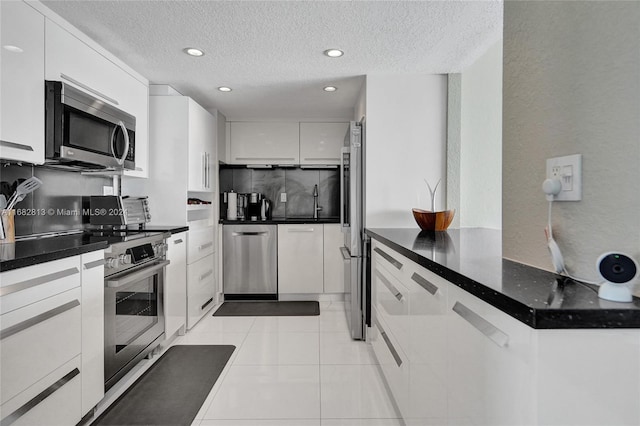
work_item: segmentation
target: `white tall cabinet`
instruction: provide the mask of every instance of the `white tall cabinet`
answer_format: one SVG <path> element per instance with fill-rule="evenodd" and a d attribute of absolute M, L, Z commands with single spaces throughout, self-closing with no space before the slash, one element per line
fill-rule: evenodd
<path fill-rule="evenodd" d="M 186 307 L 185 320 L 188 330 L 217 303 L 217 263 L 214 254 L 217 243 L 217 229 L 214 225 L 214 209 L 217 205 L 216 187 L 217 177 L 217 118 L 188 97 L 176 95 L 150 96 L 150 137 L 154 143 L 150 158 L 150 179 L 123 179 L 123 190 L 129 195 L 148 195 L 152 217 L 150 225 L 173 226 L 190 226 L 186 238 L 186 257 L 184 271 L 171 270 L 171 276 L 186 276 L 186 293 L 181 295 Z M 212 204 L 188 204 L 188 198 L 196 198 Z"/>
<path fill-rule="evenodd" d="M 44 58 L 45 40 L 44 36 L 45 20 L 44 16 L 25 3 L 17 1 L 1 1 L 0 6 L 0 45 L 5 47 L 0 49 L 0 158 L 39 164 L 44 163 Z M 6 46 L 13 46 L 9 50 Z"/>

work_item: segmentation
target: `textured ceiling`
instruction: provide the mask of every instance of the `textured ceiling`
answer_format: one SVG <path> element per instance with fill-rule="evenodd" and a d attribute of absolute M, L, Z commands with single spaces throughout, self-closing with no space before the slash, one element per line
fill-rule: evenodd
<path fill-rule="evenodd" d="M 162 1 L 67 1 L 42 1 L 46 5 L 155 84 L 169 84 L 184 95 L 190 96 L 206 108 L 217 108 L 230 119 L 351 119 L 364 74 L 401 74 L 458 72 L 471 63 L 501 36 L 503 4 L 499 1 Z M 201 58 L 190 57 L 181 52 L 184 47 L 198 47 L 207 53 Z M 328 58 L 321 53 L 327 48 L 340 48 L 346 52 L 342 58 Z M 321 89 L 327 85 L 338 86 L 338 92 L 326 93 Z M 231 93 L 221 93 L 215 89 L 222 85 L 234 88 Z"/>

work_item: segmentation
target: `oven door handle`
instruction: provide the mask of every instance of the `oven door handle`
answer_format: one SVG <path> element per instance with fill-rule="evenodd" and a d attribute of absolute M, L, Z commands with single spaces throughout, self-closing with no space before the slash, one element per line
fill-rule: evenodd
<path fill-rule="evenodd" d="M 143 270 L 132 273 L 121 278 L 106 281 L 106 286 L 110 288 L 116 288 L 127 285 L 140 280 L 147 278 L 156 274 L 158 270 L 162 269 L 171 263 L 169 260 L 165 260 L 148 267 L 143 269 Z"/>

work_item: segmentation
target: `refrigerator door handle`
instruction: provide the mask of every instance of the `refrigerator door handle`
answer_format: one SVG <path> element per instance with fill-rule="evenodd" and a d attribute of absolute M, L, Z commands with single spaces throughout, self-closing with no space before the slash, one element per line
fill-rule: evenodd
<path fill-rule="evenodd" d="M 343 231 L 347 228 L 350 226 L 345 225 L 345 183 L 344 179 L 345 167 L 345 156 L 350 152 L 348 147 L 344 147 L 341 149 L 340 164 L 340 220 L 341 228 Z"/>
<path fill-rule="evenodd" d="M 342 253 L 343 260 L 350 260 L 351 257 L 349 251 L 344 247 L 340 247 L 341 255 Z"/>

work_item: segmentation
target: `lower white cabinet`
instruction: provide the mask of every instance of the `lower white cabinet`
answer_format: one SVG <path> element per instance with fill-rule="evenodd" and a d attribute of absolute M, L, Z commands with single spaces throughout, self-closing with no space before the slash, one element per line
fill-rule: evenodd
<path fill-rule="evenodd" d="M 214 255 L 212 254 L 188 265 L 187 270 L 187 328 L 191 329 L 214 305 L 216 274 L 215 275 Z"/>
<path fill-rule="evenodd" d="M 81 381 L 82 389 L 82 411 L 83 415 L 93 409 L 104 396 L 104 261 L 104 251 L 100 250 L 81 255 L 81 262 L 82 298 L 81 302 L 82 322 L 82 369 Z"/>
<path fill-rule="evenodd" d="M 46 424 L 51 425 L 64 425 L 75 424 L 101 400 L 104 394 L 104 305 L 103 250 L 0 273 L 0 286 L 2 290 L 0 324 L 0 416 L 3 424 L 24 425 Z"/>
<path fill-rule="evenodd" d="M 344 245 L 344 234 L 342 233 L 340 224 L 323 224 L 324 231 L 323 232 L 324 239 L 323 243 L 324 249 L 323 277 L 324 285 L 324 293 L 345 293 L 344 282 L 343 258 L 339 249 Z"/>
<path fill-rule="evenodd" d="M 172 235 L 168 240 L 167 259 L 171 262 L 166 268 L 164 295 L 165 333 L 166 338 L 170 337 L 180 330 L 182 334 L 186 323 L 187 311 L 187 231 Z"/>
<path fill-rule="evenodd" d="M 640 400 L 640 331 L 623 329 L 555 330 L 538 330 L 530 327 L 412 261 L 374 239 L 372 257 L 372 326 L 369 337 L 386 381 L 406 424 L 412 426 L 453 424 L 459 425 L 640 425 L 640 412 L 637 408 Z M 408 304 L 408 313 L 400 309 L 399 300 L 393 301 L 392 294 L 402 294 L 402 300 Z M 380 277 L 384 277 L 393 287 L 386 286 Z M 380 252 L 391 255 L 386 259 Z"/>
<path fill-rule="evenodd" d="M 288 224 L 286 225 L 278 225 L 278 293 L 300 294 L 309 293 L 317 294 L 322 293 L 324 288 L 323 269 L 323 224 Z"/>

